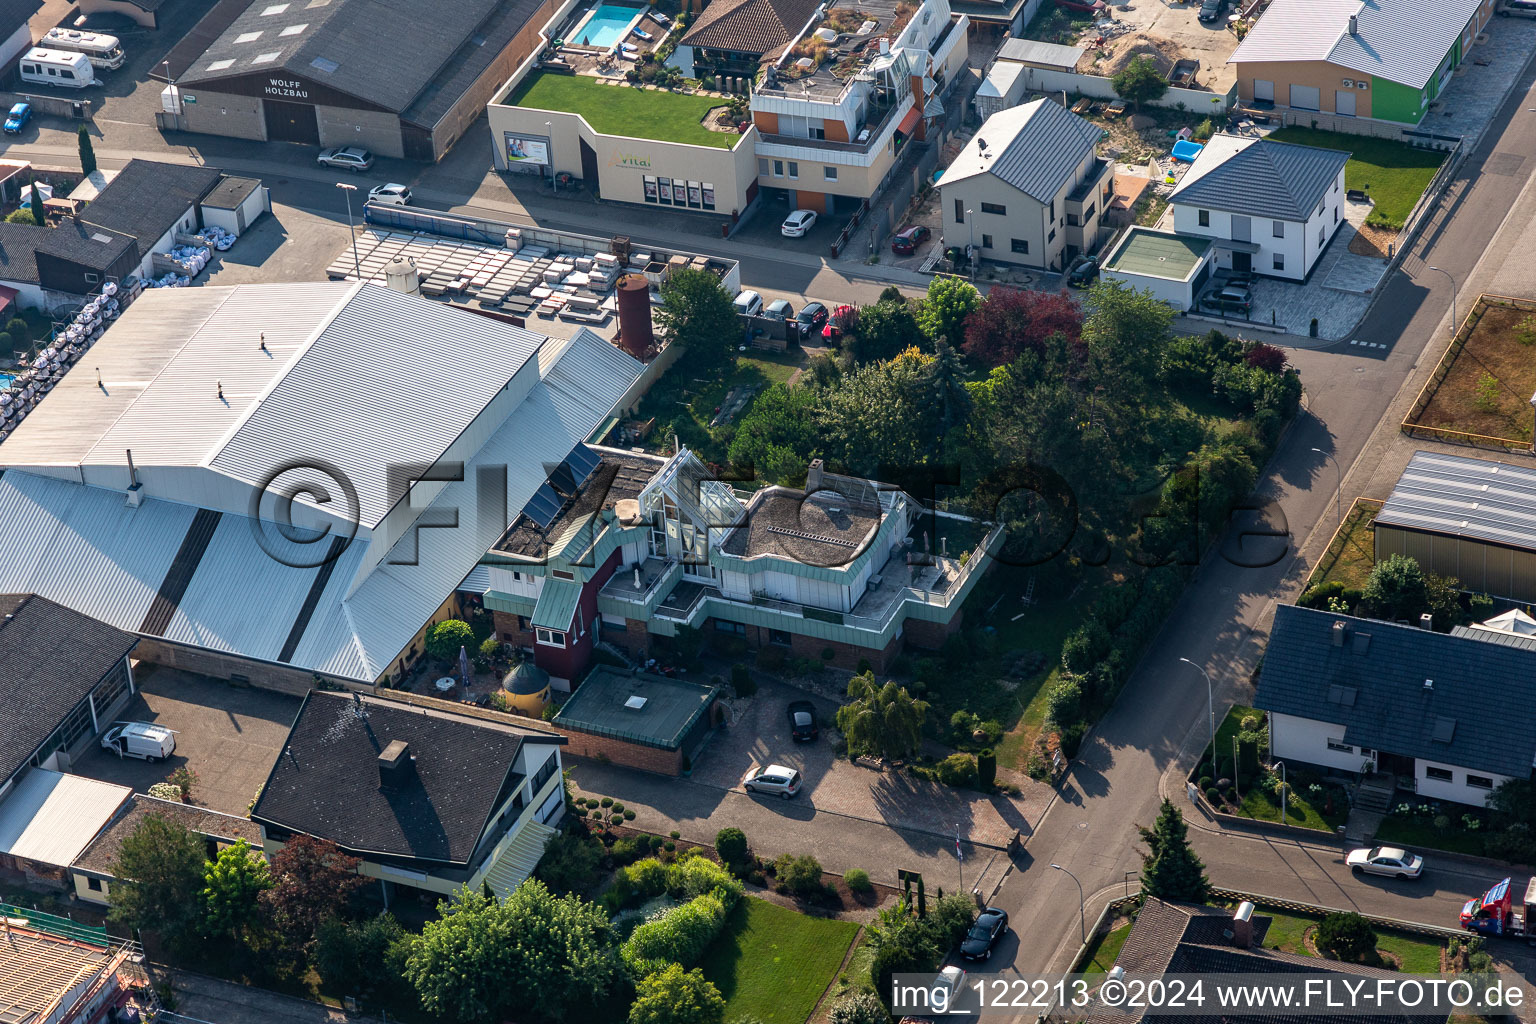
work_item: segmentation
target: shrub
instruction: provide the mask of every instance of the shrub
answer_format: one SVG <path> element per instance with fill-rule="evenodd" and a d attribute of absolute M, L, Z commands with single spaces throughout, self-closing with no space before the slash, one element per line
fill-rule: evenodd
<path fill-rule="evenodd" d="M 614 842 L 609 851 L 614 863 L 621 866 L 631 864 L 639 859 L 649 852 L 649 844 L 647 840 L 642 848 L 640 840 L 636 838 L 622 838 Z M 622 815 L 615 815 L 612 817 L 622 820 Z"/>
<path fill-rule="evenodd" d="M 847 871 L 844 875 L 844 879 L 850 890 L 857 893 L 866 893 L 872 890 L 872 884 L 866 870 L 855 868 Z"/>
<path fill-rule="evenodd" d="M 757 685 L 751 676 L 750 671 L 746 665 L 738 662 L 731 667 L 731 685 L 737 697 L 744 698 L 754 695 L 757 691 Z"/>
<path fill-rule="evenodd" d="M 702 895 L 712 895 L 729 908 L 738 902 L 744 890 L 742 882 L 730 874 L 728 870 L 706 857 L 697 855 L 697 851 L 688 851 L 694 854 L 667 868 L 667 891 L 676 899 L 690 899 Z"/>
<path fill-rule="evenodd" d="M 862 991 L 845 997 L 831 1007 L 828 1018 L 830 1024 L 887 1024 L 892 1018 L 874 992 Z"/>
<path fill-rule="evenodd" d="M 669 834 L 670 838 L 675 839 L 680 839 L 680 832 L 677 830 L 672 830 Z"/>
<path fill-rule="evenodd" d="M 627 809 L 622 812 L 622 818 L 626 821 L 632 821 L 636 816 L 635 811 Z"/>
<path fill-rule="evenodd" d="M 610 805 L 612 813 L 623 813 L 626 807 L 620 802 L 615 801 Z"/>
<path fill-rule="evenodd" d="M 1068 726 L 1082 720 L 1082 687 L 1075 678 L 1068 676 L 1057 681 L 1046 694 L 1046 711 L 1047 719 L 1059 727 Z"/>
<path fill-rule="evenodd" d="M 983 791 L 990 791 L 995 784 L 997 764 L 995 753 L 991 748 L 985 748 L 977 755 L 977 787 Z"/>
<path fill-rule="evenodd" d="M 1367 920 L 1356 912 L 1334 913 L 1325 916 L 1318 926 L 1316 934 L 1316 942 L 1319 948 L 1331 953 L 1342 961 L 1355 962 L 1374 960 L 1376 955 L 1377 937 Z"/>
<path fill-rule="evenodd" d="M 1110 646 L 1109 632 L 1101 622 L 1095 617 L 1074 631 L 1063 644 L 1062 659 L 1063 667 L 1072 674 L 1079 675 L 1086 673 L 1106 655 Z"/>
<path fill-rule="evenodd" d="M 1219 790 L 1213 786 L 1204 790 L 1204 794 L 1206 798 L 1212 805 L 1219 806 L 1221 803 L 1221 795 Z"/>
<path fill-rule="evenodd" d="M 609 816 L 608 820 L 610 824 L 621 824 L 624 820 L 624 815 L 621 813 L 613 813 Z"/>
<path fill-rule="evenodd" d="M 153 783 L 149 788 L 148 795 L 155 798 L 178 802 L 183 801 L 180 787 L 168 782 Z"/>
<path fill-rule="evenodd" d="M 605 796 L 600 799 L 599 803 L 602 808 L 611 808 L 614 804 L 613 798 Z"/>
<path fill-rule="evenodd" d="M 1257 715 L 1249 714 L 1242 717 L 1240 721 L 1240 727 L 1242 731 L 1251 732 L 1258 731 L 1262 723 L 1260 719 Z"/>
<path fill-rule="evenodd" d="M 668 873 L 667 867 L 654 858 L 647 858 L 636 862 L 616 872 L 612 889 L 621 906 L 655 897 L 667 891 Z"/>
<path fill-rule="evenodd" d="M 956 753 L 945 758 L 939 765 L 938 771 L 940 780 L 943 784 L 956 787 L 975 788 L 978 780 L 977 764 L 975 758 L 966 753 Z"/>
<path fill-rule="evenodd" d="M 774 863 L 776 877 L 790 892 L 800 896 L 807 896 L 819 891 L 821 884 L 822 868 L 817 859 L 810 855 L 799 855 L 781 854 Z"/>
<path fill-rule="evenodd" d="M 1215 784 L 1215 780 L 1209 775 L 1201 776 L 1198 782 L 1199 788 L 1202 790 L 1206 790 L 1212 788 Z"/>
<path fill-rule="evenodd" d="M 747 838 L 741 829 L 734 827 L 727 827 L 719 831 L 715 839 L 715 849 L 723 861 L 728 864 L 742 864 L 748 859 L 749 846 Z M 673 833 L 674 838 L 678 838 L 677 833 Z"/>
<path fill-rule="evenodd" d="M 557 833 L 546 846 L 535 873 L 554 892 L 561 895 L 585 890 L 592 882 L 603 853 L 601 844 L 589 836 L 583 827 L 581 836 L 571 832 Z"/>
<path fill-rule="evenodd" d="M 4 332 L 10 336 L 13 341 L 25 344 L 31 338 L 31 330 L 26 320 L 20 317 L 13 317 L 5 324 Z"/>
<path fill-rule="evenodd" d="M 449 661 L 457 658 L 461 648 L 475 647 L 473 631 L 468 623 L 455 619 L 448 619 L 434 625 L 428 630 L 426 640 L 426 651 L 429 656 L 440 660 Z"/>
<path fill-rule="evenodd" d="M 639 926 L 620 949 L 622 958 L 636 974 L 642 976 L 656 972 L 673 963 L 691 966 L 703 955 L 723 927 L 727 911 L 723 902 L 712 895 L 701 895 Z"/>

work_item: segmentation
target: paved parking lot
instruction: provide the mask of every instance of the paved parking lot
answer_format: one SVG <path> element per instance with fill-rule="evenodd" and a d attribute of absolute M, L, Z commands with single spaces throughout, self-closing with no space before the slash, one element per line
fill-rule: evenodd
<path fill-rule="evenodd" d="M 302 702 L 298 698 L 256 689 L 238 688 L 194 674 L 155 666 L 139 665 L 139 694 L 122 713 L 120 720 L 152 722 L 177 731 L 175 754 L 158 764 L 118 756 L 96 747 L 76 761 L 71 770 L 76 774 L 125 785 L 141 793 L 185 764 L 199 776 L 191 802 L 214 810 L 243 816 L 265 780 Z"/>

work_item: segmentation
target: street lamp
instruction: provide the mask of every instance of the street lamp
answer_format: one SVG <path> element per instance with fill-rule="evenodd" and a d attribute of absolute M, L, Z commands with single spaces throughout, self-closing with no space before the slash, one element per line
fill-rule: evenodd
<path fill-rule="evenodd" d="M 1077 885 L 1079 891 L 1080 903 L 1080 933 L 1081 941 L 1085 943 L 1086 939 L 1085 914 L 1084 907 L 1085 901 L 1082 888 L 1081 883 L 1074 874 L 1067 869 L 1056 863 L 1053 863 L 1049 866 L 1053 869 L 1062 871 L 1070 876 Z"/>
<path fill-rule="evenodd" d="M 546 158 L 549 164 L 550 170 L 550 176 L 552 191 L 557 191 L 557 185 L 553 163 L 553 156 L 552 121 L 546 121 L 545 126 L 547 131 L 546 142 Z"/>
<path fill-rule="evenodd" d="M 1456 307 L 1456 299 L 1457 289 L 1455 279 L 1446 271 L 1438 267 L 1428 265 L 1427 269 L 1440 273 L 1446 276 L 1451 285 L 1452 290 L 1451 307 L 1452 321 L 1450 326 L 1453 336 L 1457 330 Z"/>
<path fill-rule="evenodd" d="M 355 231 L 350 204 L 350 195 L 357 190 L 357 186 L 342 182 L 337 182 L 336 187 L 343 191 L 346 201 L 346 205 L 354 264 L 354 268 L 358 279 L 362 279 L 356 243 Z"/>
<path fill-rule="evenodd" d="M 1208 711 L 1210 727 L 1210 747 L 1212 759 L 1212 767 L 1214 770 L 1216 753 L 1216 728 L 1214 712 L 1213 687 L 1209 676 L 1204 668 L 1187 658 L 1181 657 L 1180 661 L 1190 665 L 1200 671 L 1208 685 Z"/>
<path fill-rule="evenodd" d="M 1337 526 L 1342 526 L 1341 511 L 1342 474 L 1338 463 L 1333 456 L 1319 448 L 1313 446 L 1312 452 L 1323 455 L 1327 459 L 1334 464 L 1338 481 L 1335 498 Z"/>

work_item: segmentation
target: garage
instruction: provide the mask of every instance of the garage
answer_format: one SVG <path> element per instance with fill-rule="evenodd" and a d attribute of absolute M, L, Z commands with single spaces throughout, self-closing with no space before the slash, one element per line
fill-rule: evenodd
<path fill-rule="evenodd" d="M 1317 87 L 1292 84 L 1289 88 L 1289 106 L 1296 109 L 1316 111 L 1320 110 L 1320 89 Z"/>
<path fill-rule="evenodd" d="M 284 141 L 318 145 L 320 141 L 319 125 L 314 106 L 270 99 L 265 99 L 263 104 L 267 137 L 271 141 Z"/>
<path fill-rule="evenodd" d="M 237 237 L 264 213 L 270 212 L 269 190 L 256 179 L 230 176 L 223 176 L 219 184 L 199 203 L 203 223 L 207 226 L 218 227 Z"/>

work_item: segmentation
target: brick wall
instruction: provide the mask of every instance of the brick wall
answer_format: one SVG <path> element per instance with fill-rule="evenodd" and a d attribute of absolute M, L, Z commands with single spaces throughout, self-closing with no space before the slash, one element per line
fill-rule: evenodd
<path fill-rule="evenodd" d="M 335 107 L 316 104 L 315 109 L 321 146 L 361 146 L 371 150 L 378 156 L 398 158 L 404 155 L 400 122 L 396 113 Z"/>
<path fill-rule="evenodd" d="M 643 660 L 648 657 L 649 645 L 649 637 L 648 624 L 642 620 L 625 619 L 625 626 L 626 635 L 625 644 L 628 654 L 633 658 Z"/>
<path fill-rule="evenodd" d="M 133 655 L 139 660 L 197 673 L 219 679 L 246 682 L 256 687 L 299 696 L 305 696 L 315 684 L 314 676 L 309 671 L 257 662 L 231 655 L 183 646 L 145 637 L 140 642 Z M 368 689 L 360 684 L 349 683 L 356 688 Z"/>
<path fill-rule="evenodd" d="M 877 673 L 884 673 L 893 659 L 900 653 L 902 640 L 900 636 L 895 637 L 884 649 L 868 648 L 796 634 L 792 634 L 790 652 L 792 656 L 822 661 L 822 653 L 830 647 L 835 654 L 829 664 L 840 669 L 855 671 L 860 660 L 867 660 Z"/>
<path fill-rule="evenodd" d="M 963 622 L 963 610 L 957 610 L 948 624 L 911 619 L 907 619 L 903 627 L 906 640 L 911 646 L 928 650 L 936 650 L 942 647 L 948 637 L 959 631 Z"/>
<path fill-rule="evenodd" d="M 564 751 L 566 756 L 575 756 L 607 761 L 613 764 L 673 776 L 681 774 L 682 751 L 668 751 L 568 729 L 559 729 L 570 740 Z"/>
<path fill-rule="evenodd" d="M 534 636 L 531 628 L 521 628 L 518 621 L 519 617 L 514 614 L 497 611 L 492 611 L 493 622 L 498 638 L 506 642 L 521 646 L 532 646 L 534 642 Z"/>

